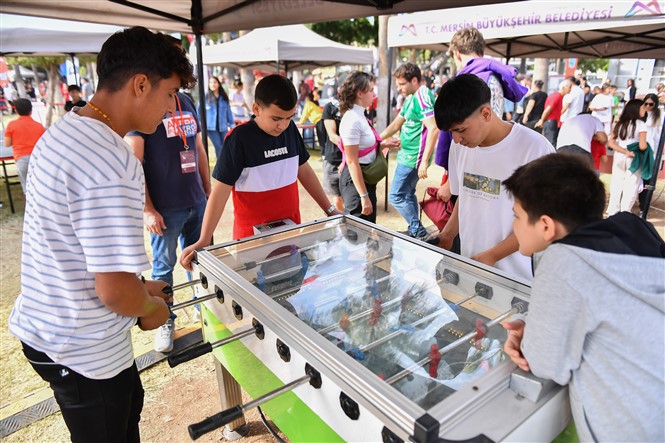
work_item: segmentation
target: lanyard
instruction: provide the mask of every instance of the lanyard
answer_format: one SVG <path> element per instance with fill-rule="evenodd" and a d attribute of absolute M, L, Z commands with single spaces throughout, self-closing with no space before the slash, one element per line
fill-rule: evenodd
<path fill-rule="evenodd" d="M 183 115 L 178 95 L 176 93 L 175 97 L 176 103 L 180 117 L 180 119 L 175 118 L 175 114 L 171 114 L 171 116 L 175 121 L 175 126 L 177 134 L 183 141 L 184 149 L 188 151 L 189 147 L 187 143 L 187 139 L 185 134 L 181 127 L 183 119 Z"/>

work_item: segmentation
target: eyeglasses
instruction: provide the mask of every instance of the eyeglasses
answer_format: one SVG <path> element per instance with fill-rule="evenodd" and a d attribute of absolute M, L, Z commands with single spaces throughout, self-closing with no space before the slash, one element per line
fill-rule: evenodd
<path fill-rule="evenodd" d="M 653 102 L 645 102 L 644 105 L 647 106 L 651 107 L 655 106 L 655 103 Z"/>

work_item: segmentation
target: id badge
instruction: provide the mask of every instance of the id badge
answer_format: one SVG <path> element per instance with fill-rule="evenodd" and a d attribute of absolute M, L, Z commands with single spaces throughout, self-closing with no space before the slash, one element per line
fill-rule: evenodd
<path fill-rule="evenodd" d="M 183 174 L 192 173 L 196 171 L 196 164 L 194 152 L 190 150 L 180 151 L 181 169 Z"/>

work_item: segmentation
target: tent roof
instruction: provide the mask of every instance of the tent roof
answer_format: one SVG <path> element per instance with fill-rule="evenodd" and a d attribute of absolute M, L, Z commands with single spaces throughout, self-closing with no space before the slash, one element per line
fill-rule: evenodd
<path fill-rule="evenodd" d="M 425 47 L 444 49 L 456 31 L 473 25 L 482 32 L 487 44 L 487 53 L 491 55 L 517 57 L 584 58 L 588 57 L 601 58 L 623 57 L 630 58 L 665 58 L 665 15 L 657 0 L 649 2 L 619 0 L 607 3 L 593 1 L 557 2 L 540 0 L 499 5 L 477 6 L 417 13 L 392 17 L 389 21 L 389 46 Z"/>
<path fill-rule="evenodd" d="M 193 27 L 205 33 L 212 33 L 290 24 L 328 21 L 385 14 L 393 14 L 439 8 L 496 3 L 503 0 L 165 0 L 79 0 L 75 1 L 45 0 L 1 0 L 0 12 L 6 13 L 65 19 L 128 26 L 140 25 L 155 30 L 175 32 L 192 32 Z M 196 5 L 201 8 L 202 24 L 194 24 L 191 18 L 196 16 Z"/>
<path fill-rule="evenodd" d="M 371 49 L 355 47 L 341 44 L 321 36 L 303 25 L 291 25 L 256 29 L 237 39 L 226 43 L 203 47 L 203 63 L 209 65 L 228 65 L 245 68 L 274 70 L 276 61 L 287 63 L 287 69 L 301 69 L 344 64 L 363 65 L 373 63 L 373 53 Z"/>
<path fill-rule="evenodd" d="M 2 30 L 0 34 L 0 55 L 16 55 L 21 54 L 34 55 L 95 54 L 99 52 L 104 42 L 115 32 L 123 28 L 120 27 L 32 17 L 28 17 L 0 14 L 0 22 Z"/>

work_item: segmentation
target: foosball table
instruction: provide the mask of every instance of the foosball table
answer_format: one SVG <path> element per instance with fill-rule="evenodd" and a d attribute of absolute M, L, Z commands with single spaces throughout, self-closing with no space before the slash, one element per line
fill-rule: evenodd
<path fill-rule="evenodd" d="M 202 305 L 204 343 L 169 357 L 172 367 L 212 351 L 218 364 L 224 411 L 189 427 L 192 439 L 221 426 L 241 426 L 244 412 L 259 404 L 290 441 L 427 442 L 460 441 L 552 441 L 571 420 L 567 389 L 519 370 L 502 351 L 507 334 L 500 322 L 529 311 L 529 283 L 508 277 L 497 270 L 349 216 L 338 216 L 197 251 L 193 266 L 195 292 Z M 242 406 L 237 383 L 255 400 Z"/>

